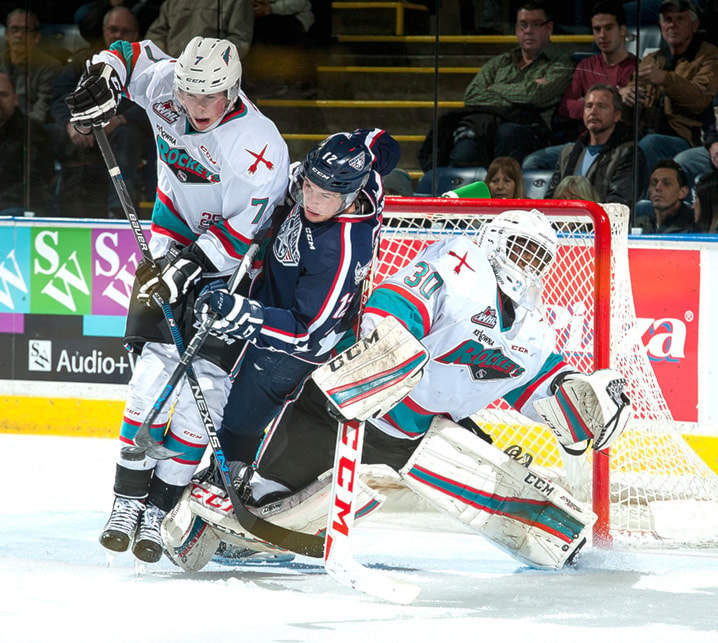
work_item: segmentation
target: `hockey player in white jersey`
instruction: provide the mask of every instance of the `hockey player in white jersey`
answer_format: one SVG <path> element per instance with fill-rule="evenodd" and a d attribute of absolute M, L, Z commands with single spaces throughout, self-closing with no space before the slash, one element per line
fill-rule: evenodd
<path fill-rule="evenodd" d="M 175 399 L 166 402 L 151 431 L 154 438 L 183 455 L 159 463 L 133 448 L 134 437 L 176 364 L 177 352 L 162 313 L 153 304 L 154 293 L 171 305 L 186 343 L 193 333 L 193 300 L 203 285 L 214 279 L 232 274 L 251 245 L 269 224 L 274 207 L 284 199 L 289 173 L 288 150 L 275 125 L 260 112 L 240 89 L 241 66 L 235 45 L 225 40 L 195 37 L 174 61 L 148 41 L 133 43 L 119 41 L 93 57 L 75 91 L 66 98 L 75 126 L 84 133 L 109 121 L 122 94 L 145 108 L 150 120 L 157 148 L 158 179 L 149 246 L 154 262 L 143 261 L 138 265 L 125 336 L 126 345 L 141 353 L 132 376 L 120 434 L 123 447 L 117 465 L 113 511 L 99 541 L 109 550 L 123 552 L 133 543 L 133 555 L 146 562 L 157 562 L 162 553 L 158 527 L 166 511 L 173 506 L 199 463 L 207 442 L 193 397 L 187 387 L 177 386 Z M 240 342 L 233 348 L 210 337 L 192 364 L 217 424 L 228 395 L 227 372 L 232 369 Z M 175 403 L 170 430 L 165 437 L 171 402 Z"/>
<path fill-rule="evenodd" d="M 587 375 L 576 373 L 555 350 L 555 337 L 539 310 L 544 278 L 557 252 L 557 239 L 546 217 L 536 211 L 507 211 L 483 226 L 477 245 L 465 237 L 454 237 L 434 243 L 418 253 L 410 264 L 379 284 L 367 302 L 362 322 L 362 336 L 367 337 L 387 316 L 398 320 L 405 331 L 420 341 L 430 356 L 420 380 L 398 404 L 367 421 L 362 463 L 388 465 L 400 473 L 404 483 L 439 509 L 453 515 L 520 560 L 539 568 L 560 569 L 581 547 L 596 516 L 560 486 L 490 445 L 491 439 L 468 418 L 500 397 L 530 418 L 548 421 L 560 444 L 570 453 L 581 454 L 591 441 L 596 451 L 609 447 L 626 426 L 631 406 L 623 391 L 625 379 L 608 369 Z M 296 529 L 321 529 L 326 522 L 326 486 L 318 485 L 332 466 L 337 423 L 326 411 L 327 400 L 339 413 L 351 389 L 334 378 L 342 363 L 329 364 L 329 380 L 314 377 L 270 436 L 246 496 L 262 508 L 262 515 L 290 527 L 289 514 L 297 516 Z M 216 522 L 228 534 L 226 516 L 205 511 L 206 490 L 199 486 L 184 501 L 209 523 Z M 305 499 L 307 488 L 325 492 L 324 504 L 318 508 Z M 371 371 L 367 371 L 356 387 L 364 404 Z M 383 390 L 376 393 L 376 409 L 384 409 Z M 308 510 L 319 512 L 308 519 Z"/>

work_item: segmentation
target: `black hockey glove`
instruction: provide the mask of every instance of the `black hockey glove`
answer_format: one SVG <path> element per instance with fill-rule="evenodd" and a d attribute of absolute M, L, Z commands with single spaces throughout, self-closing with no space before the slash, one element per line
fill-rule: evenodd
<path fill-rule="evenodd" d="M 142 259 L 138 265 L 135 274 L 135 279 L 139 286 L 141 287 L 153 280 L 157 281 L 161 274 L 163 267 L 161 263 L 146 259 Z"/>
<path fill-rule="evenodd" d="M 249 340 L 256 336 L 261 329 L 264 319 L 264 310 L 260 304 L 252 300 L 239 295 L 232 295 L 229 291 L 225 282 L 221 280 L 212 282 L 203 288 L 195 304 L 195 314 L 199 322 L 203 324 L 209 315 L 213 312 L 218 316 L 212 327 L 212 334 L 237 336 Z"/>
<path fill-rule="evenodd" d="M 75 90 L 66 97 L 65 101 L 71 112 L 71 122 L 82 127 L 106 126 L 115 114 L 123 87 L 119 77 L 113 68 L 109 64 L 101 63 L 91 64 L 87 60 L 86 69 Z"/>
<path fill-rule="evenodd" d="M 181 250 L 174 248 L 162 259 L 158 261 L 161 272 L 150 268 L 142 273 L 141 278 L 147 278 L 138 290 L 137 300 L 151 308 L 154 304 L 154 295 L 157 294 L 166 303 L 173 304 L 189 290 L 199 279 L 203 270 L 201 261 L 190 246 Z M 137 269 L 142 265 L 142 261 Z"/>

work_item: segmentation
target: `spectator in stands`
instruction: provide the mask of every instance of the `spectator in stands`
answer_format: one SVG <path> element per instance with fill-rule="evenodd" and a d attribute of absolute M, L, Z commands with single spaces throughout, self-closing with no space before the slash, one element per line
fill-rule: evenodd
<path fill-rule="evenodd" d="M 718 91 L 714 97 L 712 110 L 709 111 L 703 125 L 702 146 L 693 147 L 678 154 L 674 157 L 675 161 L 680 164 L 686 174 L 689 188 L 692 188 L 698 177 L 714 169 L 718 169 Z"/>
<path fill-rule="evenodd" d="M 583 119 L 587 132 L 563 149 L 558 163 L 549 183 L 546 198 L 552 198 L 557 187 L 563 178 L 570 175 L 585 176 L 594 187 L 601 203 L 621 203 L 631 206 L 633 202 L 633 181 L 634 147 L 631 130 L 621 123 L 622 113 L 622 102 L 618 91 L 615 87 L 605 84 L 595 84 L 586 94 L 583 107 Z M 639 194 L 645 185 L 646 169 L 644 154 L 638 148 Z"/>
<path fill-rule="evenodd" d="M 159 15 L 146 32 L 145 38 L 151 40 L 161 49 L 172 57 L 178 57 L 187 43 L 196 36 L 219 38 L 227 39 L 237 47 L 240 58 L 244 58 L 249 50 L 253 35 L 254 11 L 251 0 L 236 0 L 218 3 L 213 0 L 165 0 L 161 6 Z"/>
<path fill-rule="evenodd" d="M 499 0 L 483 0 L 480 2 L 481 8 L 481 16 L 479 28 L 476 25 L 475 15 L 476 9 L 476 0 L 459 0 L 459 16 L 461 32 L 465 35 L 495 35 L 504 33 L 501 28 L 502 4 Z"/>
<path fill-rule="evenodd" d="M 31 211 L 40 217 L 50 215 L 51 193 L 54 176 L 54 170 L 50 145 L 43 126 L 36 121 L 27 118 L 18 107 L 18 97 L 9 74 L 0 73 L 0 216 L 22 216 L 27 211 Z M 28 180 L 31 189 L 26 191 Z"/>
<path fill-rule="evenodd" d="M 314 21 L 310 0 L 253 0 L 254 20 L 254 27 L 252 44 L 263 43 L 290 46 L 302 46 L 305 42 L 306 34 Z"/>
<path fill-rule="evenodd" d="M 467 87 L 464 98 L 465 109 L 445 114 L 439 121 L 437 139 L 439 165 L 487 167 L 496 156 L 511 156 L 521 162 L 528 153 L 548 145 L 550 141 L 550 126 L 552 115 L 564 92 L 570 84 L 573 65 L 569 56 L 556 52 L 550 47 L 554 21 L 542 2 L 522 2 L 518 10 L 515 30 L 518 41 L 518 48 L 492 58 L 485 64 Z M 419 153 L 420 166 L 426 171 L 431 167 L 433 134 L 429 134 Z"/>
<path fill-rule="evenodd" d="M 139 38 L 139 29 L 137 19 L 129 9 L 121 5 L 108 11 L 103 18 L 103 42 L 96 47 L 79 51 L 63 68 L 55 81 L 52 108 L 55 123 L 50 127 L 56 155 L 62 166 L 62 211 L 65 216 L 123 218 L 124 214 L 119 198 L 109 178 L 94 137 L 78 134 L 70 120 L 70 112 L 65 102 L 65 96 L 74 91 L 83 72 L 85 63 L 93 54 L 120 39 L 135 43 Z M 123 97 L 115 115 L 105 129 L 130 195 L 137 204 L 139 178 L 138 169 L 143 156 L 154 160 L 154 154 L 150 124 L 144 109 Z M 151 185 L 154 191 L 154 174 L 153 167 Z"/>
<path fill-rule="evenodd" d="M 718 233 L 718 171 L 714 171 L 701 177 L 696 185 L 693 206 L 697 231 L 714 233 Z"/>
<path fill-rule="evenodd" d="M 667 48 L 645 55 L 638 69 L 639 95 L 636 101 L 634 83 L 629 84 L 622 96 L 625 104 L 632 108 L 637 105 L 643 109 L 642 134 L 639 144 L 646 156 L 648 166 L 652 168 L 659 159 L 670 158 L 692 147 L 701 145 L 701 126 L 718 88 L 718 48 L 704 41 L 698 30 L 698 10 L 692 0 L 664 0 L 661 5 L 659 23 Z"/>
<path fill-rule="evenodd" d="M 689 192 L 686 177 L 681 167 L 671 159 L 665 159 L 659 161 L 655 166 L 649 181 L 649 199 L 652 207 L 652 211 L 637 213 L 634 226 L 641 228 L 643 233 L 684 233 L 697 231 L 694 212 L 684 201 Z"/>
<path fill-rule="evenodd" d="M 6 25 L 6 32 L 7 47 L 0 57 L 0 73 L 8 74 L 17 92 L 19 109 L 29 117 L 42 123 L 48 121 L 53 81 L 60 69 L 60 62 L 36 48 L 40 40 L 39 21 L 36 14 L 22 9 L 14 9 L 7 14 Z"/>
<path fill-rule="evenodd" d="M 603 0 L 592 6 L 590 19 L 595 45 L 600 53 L 581 60 L 574 71 L 571 84 L 563 96 L 552 124 L 552 140 L 559 144 L 530 153 L 523 161 L 523 169 L 554 169 L 563 146 L 585 131 L 583 124 L 583 100 L 588 89 L 599 82 L 617 87 L 620 93 L 624 92 L 635 71 L 636 65 L 636 57 L 628 52 L 626 46 L 626 18 L 623 6 L 615 0 Z M 627 125 L 631 124 L 624 118 Z"/>
<path fill-rule="evenodd" d="M 598 203 L 600 198 L 597 192 L 591 183 L 585 176 L 575 175 L 568 175 L 561 180 L 554 191 L 553 199 L 570 200 L 578 200 L 589 201 Z"/>
<path fill-rule="evenodd" d="M 517 160 L 512 157 L 506 156 L 494 158 L 488 168 L 487 173 L 484 181 L 488 187 L 492 198 L 497 199 L 510 199 L 525 198 L 525 194 L 521 167 Z"/>
<path fill-rule="evenodd" d="M 383 177 L 383 184 L 385 196 L 413 196 L 413 183 L 409 174 L 405 170 L 398 168 L 394 168 L 390 173 Z"/>
<path fill-rule="evenodd" d="M 74 13 L 73 20 L 79 27 L 82 36 L 92 47 L 103 41 L 103 20 L 105 15 L 111 8 L 122 5 L 131 10 L 138 20 L 140 38 L 142 38 L 152 22 L 158 17 L 162 0 L 93 0 L 80 6 Z"/>

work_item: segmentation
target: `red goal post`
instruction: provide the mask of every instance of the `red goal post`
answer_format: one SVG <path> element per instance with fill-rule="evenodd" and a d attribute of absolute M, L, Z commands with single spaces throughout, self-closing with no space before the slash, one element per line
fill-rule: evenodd
<path fill-rule="evenodd" d="M 550 219 L 559 240 L 559 252 L 545 283 L 543 303 L 545 317 L 556 333 L 556 351 L 583 373 L 610 366 L 626 375 L 634 415 L 628 429 L 609 452 L 589 453 L 579 458 L 565 456 L 548 429 L 517 413 L 500 400 L 474 418 L 490 432 L 497 448 L 518 450 L 583 501 L 591 503 L 598 517 L 594 532 L 594 542 L 610 542 L 613 535 L 638 534 L 664 540 L 666 535 L 690 541 L 666 528 L 666 517 L 679 512 L 687 522 L 697 512 L 705 516 L 706 504 L 685 506 L 685 502 L 711 502 L 711 511 L 718 509 L 718 479 L 687 445 L 676 428 L 649 363 L 638 332 L 630 284 L 627 241 L 629 208 L 615 204 L 602 206 L 583 201 L 509 200 L 387 197 L 379 255 L 372 270 L 370 288 L 407 263 L 424 246 L 450 235 L 477 237 L 482 222 L 510 209 L 538 209 Z M 700 540 L 718 538 L 718 520 Z"/>

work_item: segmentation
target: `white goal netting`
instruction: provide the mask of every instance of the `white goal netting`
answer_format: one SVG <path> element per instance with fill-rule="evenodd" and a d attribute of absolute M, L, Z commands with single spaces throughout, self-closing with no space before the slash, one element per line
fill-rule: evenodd
<path fill-rule="evenodd" d="M 594 459 L 592 451 L 577 458 L 562 453 L 549 429 L 510 410 L 500 401 L 474 418 L 493 436 L 495 446 L 529 460 L 566 486 L 581 501 L 592 503 L 599 518 L 596 534 L 638 542 L 680 544 L 718 541 L 718 478 L 686 443 L 666 404 L 641 340 L 634 308 L 628 261 L 627 233 L 629 214 L 626 206 L 588 204 L 584 207 L 545 201 L 508 202 L 443 199 L 401 199 L 387 203 L 379 261 L 373 272 L 374 284 L 409 262 L 420 248 L 448 235 L 466 235 L 476 237 L 483 221 L 513 207 L 537 207 L 548 215 L 559 237 L 560 251 L 546 284 L 543 300 L 545 317 L 556 332 L 557 348 L 578 369 L 586 372 L 609 365 L 626 376 L 634 413 L 626 431 L 610 450 L 610 457 Z"/>

